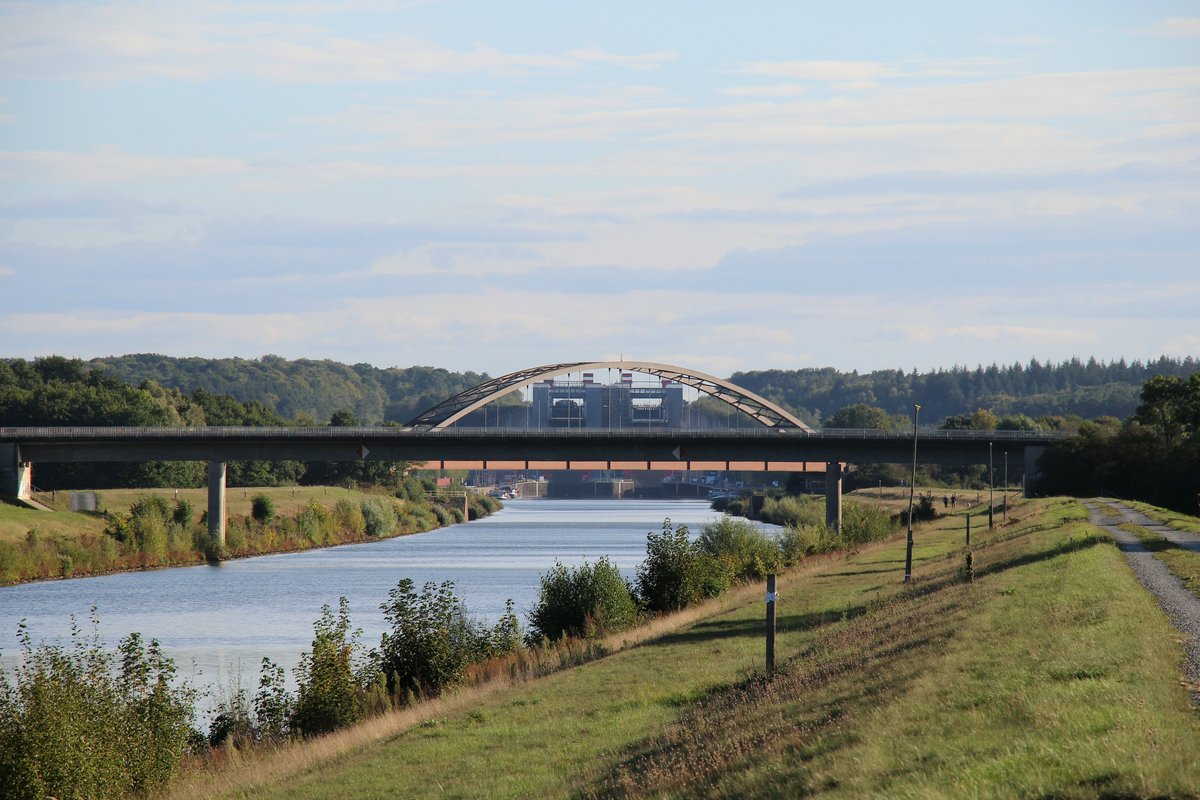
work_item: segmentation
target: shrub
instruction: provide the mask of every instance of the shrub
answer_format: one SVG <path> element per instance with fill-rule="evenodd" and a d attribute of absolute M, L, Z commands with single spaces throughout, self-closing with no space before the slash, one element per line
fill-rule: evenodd
<path fill-rule="evenodd" d="M 529 615 L 531 628 L 529 639 L 533 644 L 545 639 L 555 640 L 563 636 L 592 636 L 624 630 L 636 624 L 638 617 L 636 602 L 632 590 L 615 566 L 605 557 L 592 564 L 586 562 L 574 569 L 569 569 L 559 562 L 549 572 L 542 575 L 538 601 Z"/>
<path fill-rule="evenodd" d="M 275 503 L 267 494 L 255 494 L 251 499 L 251 517 L 257 522 L 261 524 L 265 524 L 271 521 L 274 517 L 276 512 Z"/>
<path fill-rule="evenodd" d="M 464 603 L 455 595 L 453 582 L 425 583 L 419 595 L 411 579 L 403 579 L 390 591 L 388 601 L 380 606 L 392 631 L 382 634 L 378 665 L 386 677 L 390 691 L 397 697 L 420 696 L 436 696 L 462 680 L 469 664 L 497 655 L 496 647 L 512 645 L 515 618 L 509 605 L 509 613 L 495 629 L 489 630 L 468 616 Z"/>
<path fill-rule="evenodd" d="M 669 518 L 664 521 L 661 533 L 648 532 L 646 558 L 637 570 L 637 595 L 644 609 L 653 612 L 672 612 L 710 597 L 716 597 L 728 588 L 728 576 L 720 562 L 701 550 L 699 546 L 690 540 L 687 526 L 680 525 L 673 529 Z"/>
<path fill-rule="evenodd" d="M 760 517 L 763 521 L 782 526 L 818 525 L 824 522 L 822 504 L 811 497 L 786 496 L 781 498 L 766 498 Z"/>
<path fill-rule="evenodd" d="M 426 502 L 426 487 L 420 480 L 412 476 L 405 475 L 400 481 L 394 496 L 400 499 L 416 503 L 422 503 Z"/>
<path fill-rule="evenodd" d="M 336 503 L 333 514 L 338 525 L 341 529 L 357 535 L 363 535 L 366 531 L 366 524 L 360 504 L 347 498 L 342 498 Z"/>
<path fill-rule="evenodd" d="M 368 498 L 362 500 L 360 506 L 366 535 L 372 537 L 380 537 L 389 535 L 396 529 L 397 519 L 395 509 L 392 503 L 379 498 Z"/>
<path fill-rule="evenodd" d="M 329 541 L 333 534 L 333 520 L 328 510 L 318 501 L 314 498 L 310 498 L 306 505 L 297 515 L 296 522 L 299 532 L 310 541 L 320 544 Z"/>
<path fill-rule="evenodd" d="M 291 719 L 291 728 L 305 736 L 321 734 L 351 725 L 362 717 L 360 678 L 372 679 L 374 674 L 362 675 L 367 670 L 363 664 L 362 649 L 358 641 L 361 630 L 351 630 L 347 598 L 341 596 L 336 617 L 329 605 L 322 606 L 320 618 L 314 623 L 314 638 L 311 652 L 304 652 L 295 671 L 298 686 L 297 697 Z"/>
<path fill-rule="evenodd" d="M 879 507 L 862 504 L 849 500 L 843 505 L 842 538 L 850 545 L 882 540 L 892 535 L 897 529 L 898 525 L 895 518 Z"/>
<path fill-rule="evenodd" d="M 171 521 L 182 527 L 189 527 L 192 522 L 194 514 L 194 509 L 192 503 L 185 498 L 179 498 L 176 502 L 171 515 Z"/>
<path fill-rule="evenodd" d="M 928 521 L 935 519 L 938 515 L 932 499 L 923 495 L 916 498 L 916 501 L 913 507 L 913 518 L 914 522 Z M 908 520 L 908 509 L 906 508 L 898 513 L 895 518 L 898 524 L 903 526 L 907 526 Z"/>
<path fill-rule="evenodd" d="M 791 566 L 799 562 L 808 555 L 828 549 L 830 541 L 827 535 L 827 528 L 823 525 L 788 525 L 780 535 L 778 542 L 781 557 L 785 566 Z"/>
<path fill-rule="evenodd" d="M 781 563 L 780 549 L 775 540 L 750 521 L 726 516 L 716 522 L 705 525 L 698 540 L 699 547 L 709 555 L 726 563 L 733 578 L 737 580 L 759 579 L 778 569 Z"/>
<path fill-rule="evenodd" d="M 173 686 L 174 663 L 164 656 L 156 640 L 144 647 L 140 636 L 134 633 L 122 639 L 115 654 L 101 646 L 96 616 L 90 637 L 73 625 L 71 650 L 45 643 L 33 648 L 27 629 L 18 629 L 23 663 L 15 670 L 15 684 L 0 670 L 0 781 L 6 798 L 80 797 L 114 798 L 157 793 L 165 788 L 189 748 L 195 694 L 190 688 Z"/>

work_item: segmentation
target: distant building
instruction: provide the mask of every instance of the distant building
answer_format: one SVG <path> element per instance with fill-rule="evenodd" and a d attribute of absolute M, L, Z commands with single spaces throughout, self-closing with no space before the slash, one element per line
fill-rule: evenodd
<path fill-rule="evenodd" d="M 561 381 L 547 380 L 533 385 L 529 425 L 534 428 L 582 428 L 605 429 L 640 428 L 687 428 L 685 417 L 684 386 L 664 379 L 658 385 L 634 385 L 631 373 L 623 373 L 620 384 L 603 384 L 595 382 L 591 373 L 584 373 L 581 381 Z"/>

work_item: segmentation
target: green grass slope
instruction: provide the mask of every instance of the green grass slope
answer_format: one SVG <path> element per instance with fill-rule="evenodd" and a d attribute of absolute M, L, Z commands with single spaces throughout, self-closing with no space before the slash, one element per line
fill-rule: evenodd
<path fill-rule="evenodd" d="M 486 696 L 478 702 L 269 786 L 244 786 L 239 796 L 284 798 L 375 797 L 767 797 L 816 795 L 834 797 L 1195 797 L 1200 786 L 1200 719 L 1179 679 L 1180 651 L 1177 636 L 1109 540 L 1088 524 L 1078 502 L 1053 500 L 1019 504 L 1010 514 L 1011 524 L 990 535 L 977 524 L 973 533 L 976 581 L 963 581 L 962 517 L 948 517 L 919 532 L 915 584 L 902 586 L 903 541 L 872 546 L 845 558 L 812 563 L 781 578 L 778 652 L 787 660 L 770 681 L 761 675 L 763 605 L 760 592 L 743 592 L 741 601 L 668 635 L 572 670 Z"/>

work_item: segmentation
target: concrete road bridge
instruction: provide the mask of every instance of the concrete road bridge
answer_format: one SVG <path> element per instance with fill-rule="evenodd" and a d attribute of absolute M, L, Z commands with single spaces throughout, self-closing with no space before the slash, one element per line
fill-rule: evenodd
<path fill-rule="evenodd" d="M 33 464 L 44 462 L 208 461 L 208 516 L 211 535 L 224 542 L 226 462 L 245 460 L 351 461 L 420 461 L 426 468 L 544 470 L 567 469 L 776 471 L 826 471 L 827 522 L 840 527 L 842 477 L 845 463 L 912 463 L 914 434 L 867 430 L 813 430 L 777 405 L 713 376 L 650 362 L 575 362 L 525 370 L 498 378 L 447 400 L 400 427 L 0 427 L 0 494 L 19 499 L 31 497 Z M 721 400 L 759 423 L 747 429 L 585 429 L 471 428 L 450 426 L 472 411 L 551 375 L 612 366 L 680 382 Z M 1025 465 L 1026 474 L 1034 474 L 1037 456 L 1063 435 L 1014 431 L 960 431 L 920 430 L 917 436 L 916 462 L 955 465 L 987 464 L 991 451 L 1004 452 Z"/>

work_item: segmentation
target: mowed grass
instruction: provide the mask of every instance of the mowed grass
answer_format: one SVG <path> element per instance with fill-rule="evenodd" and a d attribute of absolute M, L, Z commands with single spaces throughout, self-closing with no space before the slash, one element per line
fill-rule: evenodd
<path fill-rule="evenodd" d="M 771 797 L 807 794 L 852 797 L 1195 796 L 1200 783 L 1200 719 L 1179 682 L 1180 651 L 1176 635 L 1105 534 L 1084 522 L 1085 512 L 1076 501 L 1050 500 L 1017 503 L 1007 527 L 973 532 L 976 581 L 964 582 L 961 518 L 948 518 L 918 531 L 915 584 L 902 586 L 903 541 L 893 541 L 807 565 L 781 578 L 777 651 L 784 663 L 771 681 L 761 676 L 763 602 L 758 588 L 714 606 L 712 616 L 605 659 L 522 686 L 507 688 L 355 752 L 342 755 L 267 787 L 248 783 L 232 796 L 289 798 L 666 796 Z"/>
<path fill-rule="evenodd" d="M 60 511 L 45 511 L 35 510 L 7 503 L 0 503 L 0 542 L 17 542 L 25 540 L 30 530 L 36 529 L 41 533 L 56 536 L 76 538 L 83 534 L 100 534 L 104 528 L 104 520 L 98 516 Z"/>

